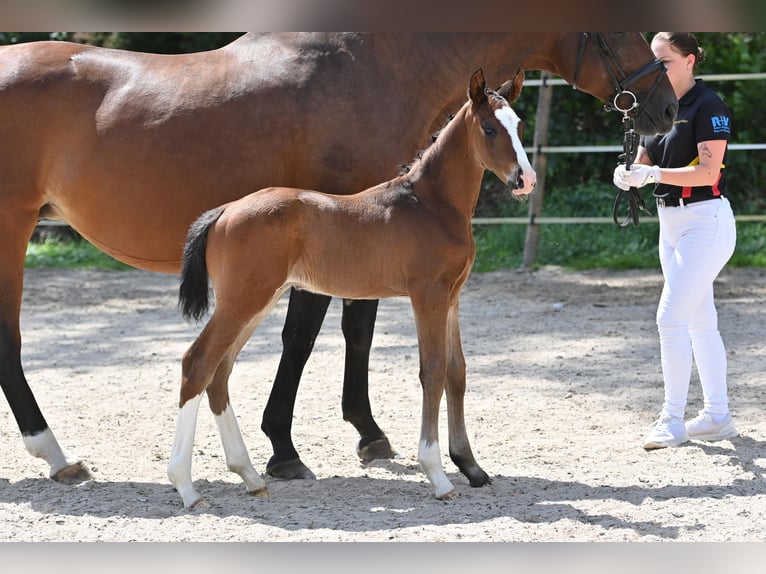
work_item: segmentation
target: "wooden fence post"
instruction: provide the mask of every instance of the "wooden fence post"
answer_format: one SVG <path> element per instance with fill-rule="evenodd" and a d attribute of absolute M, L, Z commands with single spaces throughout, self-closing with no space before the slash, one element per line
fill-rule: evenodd
<path fill-rule="evenodd" d="M 553 88 L 548 80 L 552 77 L 548 72 L 542 72 L 541 76 L 542 84 L 539 91 L 533 145 L 534 149 L 533 160 L 533 167 L 537 175 L 537 183 L 535 191 L 530 196 L 528 212 L 529 216 L 526 232 L 522 265 L 526 268 L 532 267 L 536 260 L 540 228 L 536 220 L 541 215 L 545 188 L 545 175 L 547 163 L 547 155 L 540 150 L 548 144 L 548 134 Z"/>

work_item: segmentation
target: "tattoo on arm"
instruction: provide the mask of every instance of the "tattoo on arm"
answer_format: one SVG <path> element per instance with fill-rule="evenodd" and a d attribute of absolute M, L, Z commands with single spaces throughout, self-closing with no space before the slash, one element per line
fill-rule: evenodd
<path fill-rule="evenodd" d="M 700 153 L 705 155 L 708 158 L 712 158 L 712 153 L 705 142 L 700 147 L 699 149 Z"/>

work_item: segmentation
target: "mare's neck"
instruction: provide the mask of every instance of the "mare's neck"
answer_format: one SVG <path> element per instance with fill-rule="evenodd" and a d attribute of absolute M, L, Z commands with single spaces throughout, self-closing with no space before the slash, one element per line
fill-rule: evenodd
<path fill-rule="evenodd" d="M 429 129 L 421 137 L 426 138 L 444 125 L 449 114 L 454 113 L 466 99 L 466 81 L 476 69 L 482 68 L 485 76 L 498 86 L 513 77 L 519 68 L 526 70 L 545 70 L 571 80 L 568 66 L 561 63 L 563 48 L 570 43 L 564 34 L 548 33 L 511 33 L 378 33 L 372 35 L 373 50 L 379 52 L 382 57 L 377 61 L 391 62 L 394 67 L 390 72 L 396 86 L 414 86 L 427 83 L 424 93 L 430 94 L 430 99 L 424 99 L 422 111 L 413 106 L 412 114 L 425 112 L 430 116 Z"/>
<path fill-rule="evenodd" d="M 421 159 L 415 163 L 409 173 L 405 176 L 412 184 L 419 202 L 433 209 L 450 211 L 450 216 L 457 216 L 469 223 L 474 213 L 479 196 L 484 169 L 471 144 L 465 117 L 470 104 L 465 104 L 442 131 L 435 142 L 428 148 Z"/>

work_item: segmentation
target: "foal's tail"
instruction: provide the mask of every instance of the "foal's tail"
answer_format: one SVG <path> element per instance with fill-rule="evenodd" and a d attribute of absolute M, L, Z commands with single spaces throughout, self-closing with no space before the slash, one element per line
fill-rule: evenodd
<path fill-rule="evenodd" d="M 206 313 L 210 305 L 206 256 L 207 239 L 210 227 L 218 220 L 224 211 L 224 207 L 217 207 L 202 214 L 190 227 L 184 247 L 183 254 L 179 293 L 179 306 L 185 319 L 199 321 Z"/>

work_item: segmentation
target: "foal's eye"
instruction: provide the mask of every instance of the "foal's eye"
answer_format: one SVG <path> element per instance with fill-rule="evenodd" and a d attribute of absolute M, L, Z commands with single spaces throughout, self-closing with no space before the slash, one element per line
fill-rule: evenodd
<path fill-rule="evenodd" d="M 483 130 L 485 134 L 489 137 L 495 137 L 497 134 L 496 130 L 491 126 L 487 125 L 482 125 Z"/>

